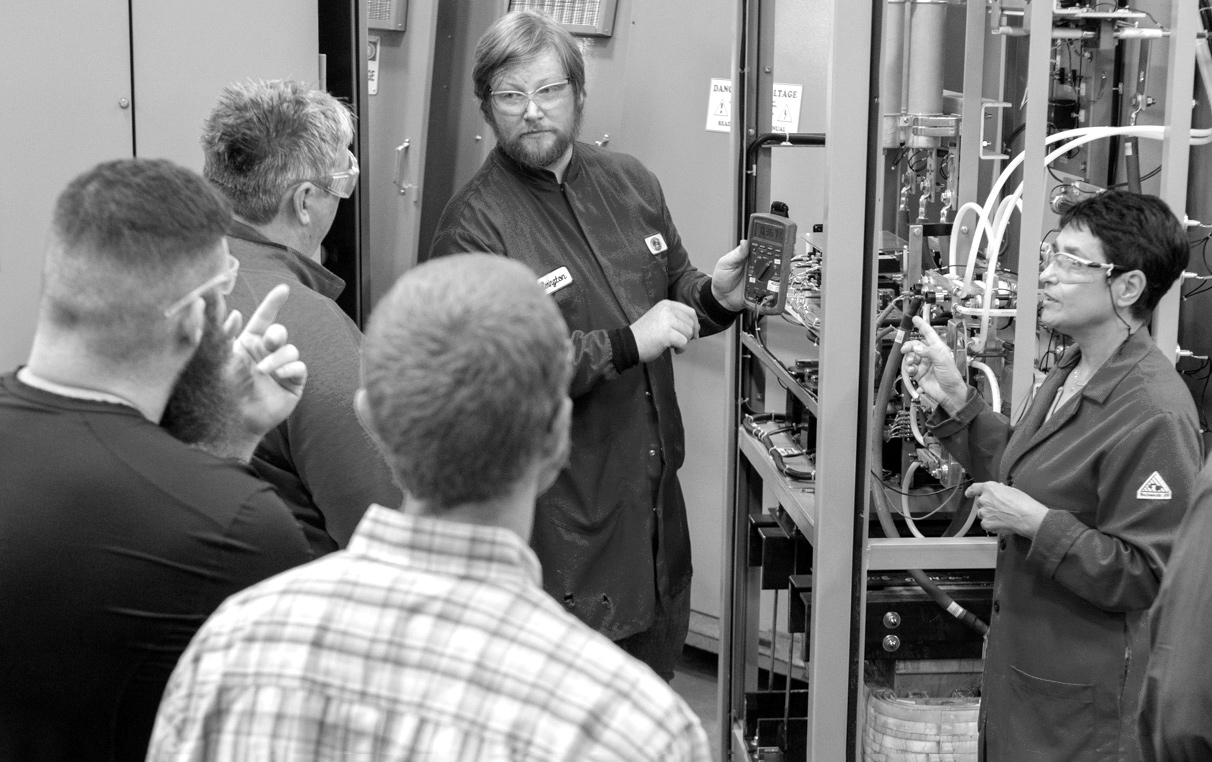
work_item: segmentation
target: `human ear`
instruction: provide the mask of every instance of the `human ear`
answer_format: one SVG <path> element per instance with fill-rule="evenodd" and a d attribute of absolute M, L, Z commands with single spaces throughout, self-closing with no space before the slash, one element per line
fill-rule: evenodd
<path fill-rule="evenodd" d="M 314 200 L 315 186 L 309 182 L 303 182 L 294 188 L 290 193 L 287 200 L 289 207 L 288 213 L 300 224 L 306 226 L 310 224 L 310 208 Z"/>
<path fill-rule="evenodd" d="M 200 296 L 191 301 L 188 306 L 176 311 L 168 319 L 173 322 L 169 329 L 173 332 L 173 341 L 186 353 L 191 355 L 201 343 L 208 317 L 206 313 L 206 300 Z"/>
<path fill-rule="evenodd" d="M 1117 307 L 1130 307 L 1142 298 L 1147 287 L 1147 279 L 1141 270 L 1131 270 L 1113 279 L 1111 285 L 1115 301 Z"/>
<path fill-rule="evenodd" d="M 540 493 L 552 485 L 559 474 L 567 464 L 571 449 L 571 420 L 573 404 L 569 397 L 564 395 L 549 427 L 548 437 L 539 455 L 541 463 L 539 478 Z"/>

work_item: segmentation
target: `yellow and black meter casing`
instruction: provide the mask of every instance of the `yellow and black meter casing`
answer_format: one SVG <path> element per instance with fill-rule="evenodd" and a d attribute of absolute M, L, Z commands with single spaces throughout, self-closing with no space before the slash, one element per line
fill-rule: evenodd
<path fill-rule="evenodd" d="M 796 238 L 796 223 L 785 217 L 761 212 L 750 214 L 748 231 L 748 256 L 746 262 L 744 298 L 748 307 L 763 315 L 781 314 L 784 310 L 791 263 L 794 254 Z"/>

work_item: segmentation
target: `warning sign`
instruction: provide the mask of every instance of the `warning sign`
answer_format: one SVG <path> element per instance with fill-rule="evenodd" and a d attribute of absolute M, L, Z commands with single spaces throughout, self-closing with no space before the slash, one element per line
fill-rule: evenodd
<path fill-rule="evenodd" d="M 731 81 L 727 79 L 718 79 L 712 78 L 710 89 L 706 127 L 706 131 L 729 132 L 731 123 L 731 96 L 732 88 Z"/>
<path fill-rule="evenodd" d="M 1148 477 L 1138 490 L 1136 494 L 1138 499 L 1149 500 L 1168 500 L 1172 498 L 1172 491 L 1159 473 L 1155 471 Z"/>
<path fill-rule="evenodd" d="M 775 83 L 773 87 L 772 108 L 772 128 L 774 132 L 791 133 L 799 131 L 800 108 L 803 86 L 797 85 Z"/>
<path fill-rule="evenodd" d="M 791 133 L 799 132 L 800 109 L 803 86 L 797 85 L 774 83 L 772 91 L 772 128 L 774 132 Z M 712 78 L 709 95 L 706 131 L 729 132 L 731 127 L 732 85 L 730 80 Z"/>

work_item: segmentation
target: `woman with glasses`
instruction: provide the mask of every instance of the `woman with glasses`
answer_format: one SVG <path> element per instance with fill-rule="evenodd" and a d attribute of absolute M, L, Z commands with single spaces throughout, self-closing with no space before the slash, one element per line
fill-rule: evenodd
<path fill-rule="evenodd" d="M 1070 338 L 1073 344 L 1044 379 L 1016 426 L 977 396 L 958 371 L 949 348 L 921 317 L 914 319 L 923 339 L 905 342 L 904 368 L 936 407 L 929 428 L 975 478 L 968 490 L 984 529 L 999 536 L 992 617 L 988 637 L 980 720 L 982 759 L 990 761 L 1140 760 L 1135 720 L 1148 652 L 1147 620 L 1200 464 L 1199 426 L 1193 400 L 1174 367 L 1154 344 L 1146 327 L 1154 307 L 1183 271 L 1190 251 L 1183 231 L 1169 208 L 1158 198 L 1111 190 L 1072 206 L 1062 217 L 1057 241 L 1041 250 L 1039 323 Z"/>

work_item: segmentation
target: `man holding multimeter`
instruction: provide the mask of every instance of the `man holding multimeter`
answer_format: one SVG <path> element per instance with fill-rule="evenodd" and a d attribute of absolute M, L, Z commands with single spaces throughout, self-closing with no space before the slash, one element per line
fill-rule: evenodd
<path fill-rule="evenodd" d="M 493 252 L 529 265 L 560 308 L 573 337 L 575 368 L 570 390 L 574 403 L 571 459 L 553 487 L 539 498 L 532 544 L 542 563 L 545 589 L 569 610 L 669 681 L 685 640 L 689 622 L 691 566 L 686 508 L 676 474 L 684 459 L 684 433 L 676 397 L 670 349 L 681 350 L 693 339 L 725 330 L 744 306 L 745 243 L 721 257 L 710 277 L 693 267 L 671 218 L 657 178 L 634 158 L 577 141 L 585 98 L 585 64 L 575 40 L 550 18 L 533 12 L 513 12 L 501 18 L 478 42 L 473 73 L 476 94 L 498 144 L 474 178 L 451 199 L 438 225 L 430 257 L 466 252 Z"/>

